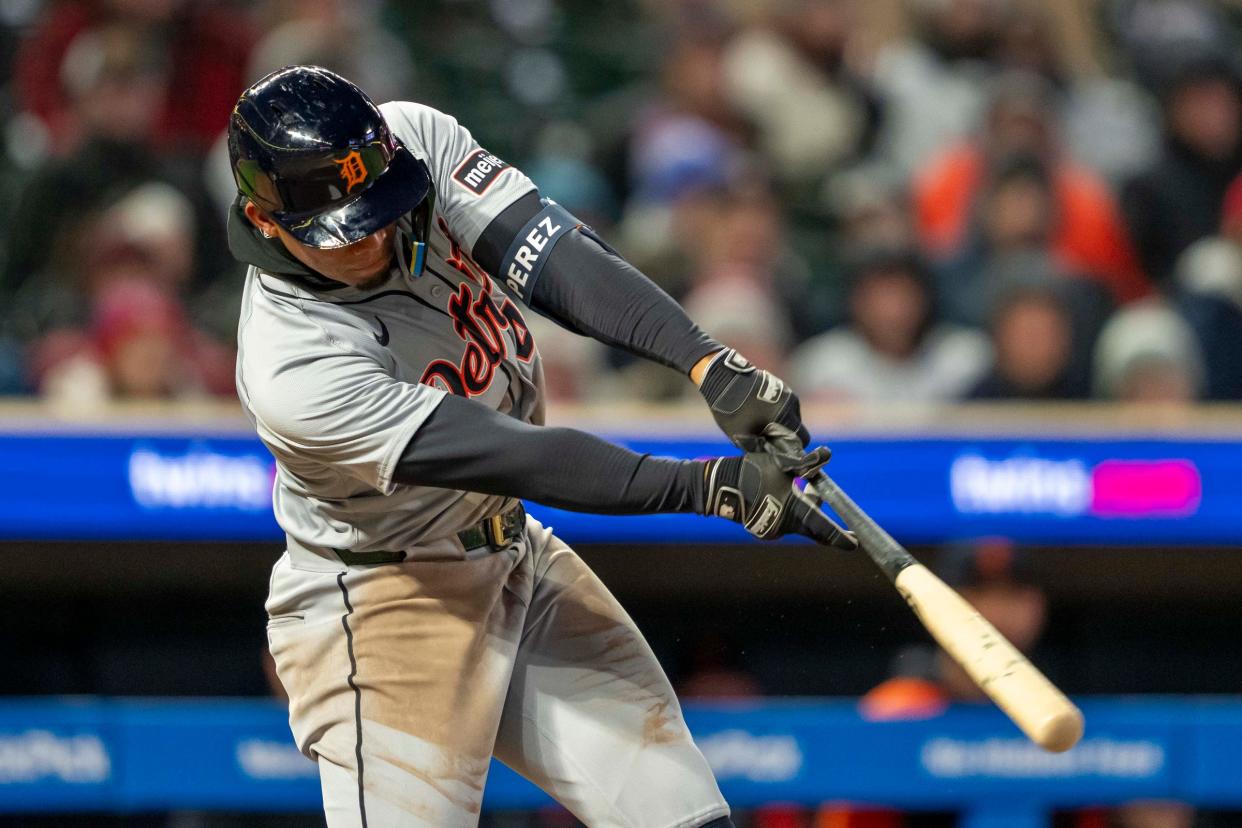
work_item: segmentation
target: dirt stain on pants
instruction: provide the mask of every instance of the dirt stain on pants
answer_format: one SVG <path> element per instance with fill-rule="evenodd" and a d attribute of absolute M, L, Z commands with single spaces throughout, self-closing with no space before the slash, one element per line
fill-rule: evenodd
<path fill-rule="evenodd" d="M 638 629 L 608 590 L 572 550 L 531 518 L 524 539 L 507 549 L 472 560 L 420 561 L 319 573 L 293 569 L 285 558 L 275 566 L 269 603 L 269 644 L 282 683 L 290 695 L 290 724 L 300 748 L 318 761 L 330 828 L 361 825 L 364 808 L 369 826 L 469 826 L 477 824 L 490 757 L 497 757 L 553 795 L 587 825 L 663 828 L 699 825 L 729 813 L 710 770 L 690 737 L 671 686 Z"/>

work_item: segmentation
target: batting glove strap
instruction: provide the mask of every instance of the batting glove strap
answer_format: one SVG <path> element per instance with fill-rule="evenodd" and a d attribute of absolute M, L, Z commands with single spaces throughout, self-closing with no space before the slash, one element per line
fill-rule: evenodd
<path fill-rule="evenodd" d="M 767 454 L 752 453 L 739 457 L 722 458 L 711 463 L 707 471 L 708 513 L 742 524 L 750 533 L 761 539 L 773 539 L 792 531 L 799 531 L 800 527 L 791 523 L 792 506 L 797 500 L 799 494 L 794 486 L 795 469 L 785 467 L 789 464 L 780 458 Z"/>
<path fill-rule="evenodd" d="M 709 462 L 706 471 L 706 489 L 707 493 L 705 514 L 716 516 L 741 523 L 745 513 L 744 502 L 739 485 L 743 458 L 739 456 L 722 458 Z"/>
<path fill-rule="evenodd" d="M 796 488 L 795 479 L 813 473 L 824 465 L 831 455 L 827 448 L 822 447 L 806 454 L 784 456 L 767 453 L 749 453 L 739 457 L 722 458 L 709 462 L 706 468 L 706 513 L 739 523 L 759 539 L 770 540 L 791 533 L 802 534 L 824 544 L 846 549 L 856 548 L 856 540 L 822 512 L 817 502 Z"/>
<path fill-rule="evenodd" d="M 735 350 L 727 349 L 720 352 L 706 369 L 700 389 L 718 425 L 735 445 L 748 451 L 758 450 L 764 437 L 793 435 L 806 447 L 810 437 L 802 423 L 798 398 L 783 381 L 771 373 L 757 368 Z"/>
<path fill-rule="evenodd" d="M 772 475 L 774 486 L 764 487 L 765 469 L 750 456 L 725 458 L 715 461 L 708 469 L 708 513 L 742 524 L 752 534 L 762 539 L 776 538 L 783 534 L 783 516 L 787 508 L 788 495 L 792 490 L 792 478 L 782 474 Z M 776 491 L 764 491 L 771 487 Z"/>

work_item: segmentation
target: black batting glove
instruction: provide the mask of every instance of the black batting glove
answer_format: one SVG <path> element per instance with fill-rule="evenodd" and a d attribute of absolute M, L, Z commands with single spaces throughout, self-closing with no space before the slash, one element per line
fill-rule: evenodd
<path fill-rule="evenodd" d="M 725 349 L 719 353 L 707 367 L 700 388 L 718 425 L 735 445 L 746 451 L 759 451 L 765 439 L 796 438 L 803 449 L 809 444 L 809 433 L 802 423 L 799 399 L 785 383 L 770 372 L 758 369 L 734 349 Z"/>
<path fill-rule="evenodd" d="M 815 472 L 828 462 L 832 453 L 824 446 L 809 453 L 783 456 L 766 452 L 749 452 L 742 456 L 720 458 L 709 462 L 706 467 L 706 513 L 738 522 L 759 539 L 770 540 L 792 533 L 804 535 L 822 544 L 845 550 L 857 549 L 857 539 L 833 521 L 819 508 L 819 501 L 796 488 L 795 479 Z"/>

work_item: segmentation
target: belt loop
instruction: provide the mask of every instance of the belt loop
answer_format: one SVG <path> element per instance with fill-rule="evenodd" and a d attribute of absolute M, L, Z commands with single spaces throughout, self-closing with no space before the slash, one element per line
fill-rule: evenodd
<path fill-rule="evenodd" d="M 398 563 L 403 562 L 407 554 L 403 551 L 380 551 L 358 552 L 341 549 L 332 549 L 346 566 L 376 565 Z"/>

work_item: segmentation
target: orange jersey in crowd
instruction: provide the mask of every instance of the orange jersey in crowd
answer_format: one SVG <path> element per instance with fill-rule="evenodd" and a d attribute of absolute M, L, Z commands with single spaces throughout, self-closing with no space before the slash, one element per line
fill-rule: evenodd
<path fill-rule="evenodd" d="M 1057 220 L 1052 239 L 1052 252 L 1068 269 L 1096 277 L 1108 285 L 1120 304 L 1141 297 L 1150 292 L 1150 285 L 1127 234 L 1114 198 L 1105 183 L 1090 170 L 1063 161 L 1054 167 L 1053 182 Z M 965 239 L 972 207 L 983 182 L 985 163 L 983 152 L 976 145 L 961 145 L 941 155 L 915 179 L 912 192 L 918 233 L 921 242 L 933 256 L 943 256 L 955 250 Z"/>

